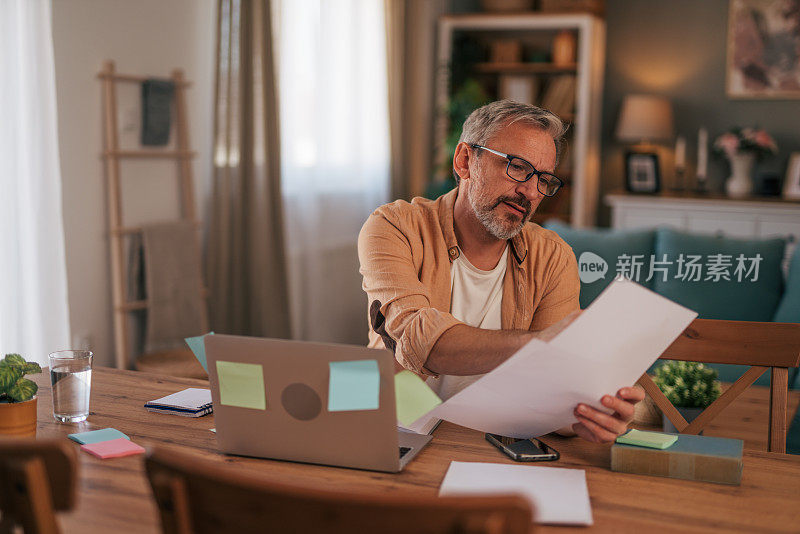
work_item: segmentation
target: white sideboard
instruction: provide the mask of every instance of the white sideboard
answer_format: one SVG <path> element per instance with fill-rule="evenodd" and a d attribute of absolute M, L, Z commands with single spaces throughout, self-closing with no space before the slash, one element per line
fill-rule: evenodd
<path fill-rule="evenodd" d="M 669 227 L 692 233 L 718 235 L 741 238 L 763 238 L 782 237 L 788 240 L 786 258 L 790 255 L 800 239 L 800 201 L 767 200 L 754 198 L 738 200 L 717 196 L 683 195 L 636 195 L 620 193 L 606 195 L 605 200 L 612 210 L 612 227 L 616 229 L 636 229 Z"/>

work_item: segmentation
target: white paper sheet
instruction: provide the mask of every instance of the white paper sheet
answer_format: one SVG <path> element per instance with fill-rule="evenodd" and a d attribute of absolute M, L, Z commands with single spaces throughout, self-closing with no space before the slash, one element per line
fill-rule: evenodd
<path fill-rule="evenodd" d="M 535 523 L 552 524 L 591 525 L 593 521 L 585 474 L 584 470 L 534 466 L 452 461 L 441 485 L 439 495 L 479 495 L 519 493 L 529 500 L 534 506 L 534 519 Z"/>
<path fill-rule="evenodd" d="M 481 431 L 519 438 L 539 436 L 578 422 L 572 413 L 578 403 L 584 403 L 608 412 L 599 402 L 604 394 L 614 395 L 622 387 L 631 386 L 695 318 L 697 314 L 633 282 L 617 279 L 568 327 L 548 343 L 534 339 L 500 366 L 431 411 L 424 417 L 435 417 Z"/>
<path fill-rule="evenodd" d="M 211 397 L 211 393 L 209 389 L 195 388 L 188 388 L 176 393 L 148 402 L 147 404 L 151 404 L 163 406 L 167 406 L 176 408 L 197 410 L 212 403 Z"/>

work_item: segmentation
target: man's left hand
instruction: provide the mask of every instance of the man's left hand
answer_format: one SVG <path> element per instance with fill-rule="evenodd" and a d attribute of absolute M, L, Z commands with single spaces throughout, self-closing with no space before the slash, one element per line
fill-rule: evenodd
<path fill-rule="evenodd" d="M 601 399 L 602 405 L 615 411 L 610 415 L 585 404 L 580 404 L 575 408 L 574 413 L 579 422 L 572 425 L 572 428 L 577 435 L 588 441 L 597 443 L 612 442 L 620 435 L 627 431 L 628 424 L 633 420 L 635 404 L 643 400 L 645 395 L 644 391 L 639 386 L 620 388 L 616 396 L 606 395 Z"/>

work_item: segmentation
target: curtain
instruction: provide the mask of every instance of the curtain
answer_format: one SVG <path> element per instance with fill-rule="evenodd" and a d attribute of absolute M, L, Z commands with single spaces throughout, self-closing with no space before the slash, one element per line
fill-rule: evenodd
<path fill-rule="evenodd" d="M 283 214 L 280 190 L 280 156 L 275 78 L 272 47 L 270 6 L 268 0 L 219 0 L 215 116 L 214 172 L 207 254 L 207 272 L 211 291 L 210 314 L 212 330 L 223 333 L 285 338 L 290 336 L 283 229 Z"/>
<path fill-rule="evenodd" d="M 3 107 L 0 122 L 0 188 L 4 197 L 0 210 L 0 359 L 5 353 L 18 352 L 28 359 L 45 365 L 48 353 L 69 347 L 69 323 L 56 108 L 55 77 L 51 23 L 51 3 L 46 0 L 0 0 L 0 103 Z"/>
<path fill-rule="evenodd" d="M 277 25 L 279 95 L 281 122 L 281 165 L 286 227 L 293 337 L 297 339 L 334 342 L 365 343 L 368 331 L 366 297 L 362 291 L 357 254 L 357 237 L 362 224 L 374 209 L 387 201 L 389 186 L 389 137 L 387 91 L 386 32 L 383 0 L 282 0 L 274 2 L 279 9 Z"/>

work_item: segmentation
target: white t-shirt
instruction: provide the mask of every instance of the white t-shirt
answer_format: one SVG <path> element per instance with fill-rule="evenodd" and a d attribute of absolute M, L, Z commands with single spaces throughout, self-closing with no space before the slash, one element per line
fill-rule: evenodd
<path fill-rule="evenodd" d="M 493 270 L 485 271 L 477 268 L 471 264 L 463 253 L 453 261 L 451 268 L 451 298 L 450 313 L 457 319 L 470 326 L 486 329 L 497 330 L 501 328 L 501 310 L 503 282 L 507 265 L 508 245 Z M 440 378 L 428 378 L 428 383 L 445 401 L 484 375 L 464 376 L 440 375 Z"/>

